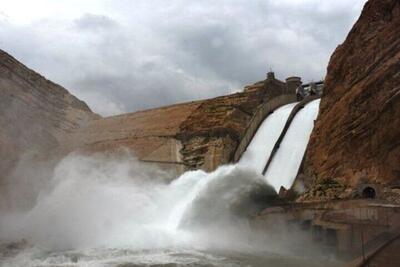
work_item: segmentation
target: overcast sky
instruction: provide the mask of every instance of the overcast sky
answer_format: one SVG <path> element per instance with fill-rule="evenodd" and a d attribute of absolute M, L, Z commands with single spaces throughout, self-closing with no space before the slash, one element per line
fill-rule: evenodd
<path fill-rule="evenodd" d="M 329 57 L 337 45 L 341 43 L 360 14 L 365 0 L 191 0 L 34 0 L 0 0 L 0 47 L 30 67 L 66 88 L 77 97 L 87 102 L 94 111 L 104 115 L 111 115 L 185 101 L 216 96 L 237 91 L 247 84 L 264 79 L 266 73 L 271 67 L 279 78 L 295 75 L 303 77 L 303 81 L 318 80 L 324 77 Z"/>

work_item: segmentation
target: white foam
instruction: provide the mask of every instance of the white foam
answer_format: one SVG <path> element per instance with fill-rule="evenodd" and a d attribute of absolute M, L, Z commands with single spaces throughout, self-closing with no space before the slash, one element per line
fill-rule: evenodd
<path fill-rule="evenodd" d="M 248 146 L 246 150 L 243 154 L 239 162 L 240 165 L 254 170 L 261 174 L 268 160 L 272 150 L 283 129 L 288 118 L 290 114 L 296 103 L 292 103 L 279 108 L 269 115 L 260 126 L 255 135 Z"/>
<path fill-rule="evenodd" d="M 265 175 L 266 179 L 275 189 L 278 192 L 282 186 L 288 189 L 291 187 L 296 177 L 304 155 L 312 131 L 314 126 L 314 121 L 317 117 L 319 109 L 320 100 L 314 100 L 308 104 L 301 110 L 297 114 L 293 120 L 284 138 Z"/>
<path fill-rule="evenodd" d="M 134 249 L 153 249 L 180 246 L 208 246 L 208 232 L 216 231 L 223 234 L 219 225 L 224 224 L 224 230 L 231 228 L 233 232 L 217 239 L 219 243 L 232 243 L 230 236 L 234 236 L 241 219 L 232 214 L 232 209 L 250 197 L 252 189 L 267 188 L 267 184 L 260 174 L 231 165 L 219 167 L 216 171 L 209 173 L 200 170 L 187 172 L 169 184 L 150 177 L 143 166 L 131 157 L 122 158 L 92 157 L 71 154 L 59 163 L 50 182 L 49 189 L 42 192 L 37 202 L 31 210 L 18 216 L 1 216 L 0 221 L 0 239 L 18 240 L 23 238 L 36 245 L 51 250 L 83 249 L 99 247 L 121 247 L 128 246 Z M 200 230 L 190 231 L 192 225 L 200 226 Z M 150 175 L 160 175 L 151 171 Z M 204 219 L 204 224 L 197 223 Z M 268 191 L 274 195 L 272 188 Z M 235 220 L 230 219 L 235 216 Z"/>

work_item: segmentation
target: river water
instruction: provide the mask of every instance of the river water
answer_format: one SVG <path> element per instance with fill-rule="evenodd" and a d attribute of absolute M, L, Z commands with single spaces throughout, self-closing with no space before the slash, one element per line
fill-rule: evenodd
<path fill-rule="evenodd" d="M 24 251 L 14 258 L 3 259 L 2 266 L 66 266 L 92 266 L 135 267 L 144 266 L 159 267 L 163 266 L 167 267 L 184 266 L 202 266 L 206 267 L 217 266 L 227 267 L 246 266 L 263 267 L 267 266 L 276 267 L 297 267 L 338 266 L 338 262 L 328 258 L 327 260 L 296 257 L 288 255 L 276 254 L 268 252 L 248 253 L 232 251 L 206 251 L 190 249 L 139 250 L 126 248 L 79 250 L 78 251 L 54 252 L 44 251 L 36 248 L 32 248 Z"/>

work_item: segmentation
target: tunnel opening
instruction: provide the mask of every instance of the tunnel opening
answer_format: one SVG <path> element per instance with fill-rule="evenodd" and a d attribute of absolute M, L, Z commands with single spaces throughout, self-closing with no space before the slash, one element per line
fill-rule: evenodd
<path fill-rule="evenodd" d="M 375 189 L 369 186 L 368 186 L 364 188 L 362 192 L 362 196 L 363 198 L 374 199 L 376 197 L 376 193 Z"/>

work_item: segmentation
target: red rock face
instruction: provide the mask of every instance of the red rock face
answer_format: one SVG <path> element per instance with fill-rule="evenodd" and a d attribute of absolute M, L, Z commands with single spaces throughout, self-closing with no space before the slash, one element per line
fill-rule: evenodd
<path fill-rule="evenodd" d="M 310 196 L 343 197 L 348 195 L 357 184 L 366 182 L 370 183 L 391 184 L 400 183 L 400 0 L 370 0 L 365 6 L 361 16 L 351 31 L 343 44 L 338 47 L 332 56 L 328 68 L 324 91 L 321 102 L 320 113 L 310 141 L 306 159 L 306 166 L 308 174 L 316 178 Z M 322 184 L 333 185 L 332 193 L 317 192 Z"/>

